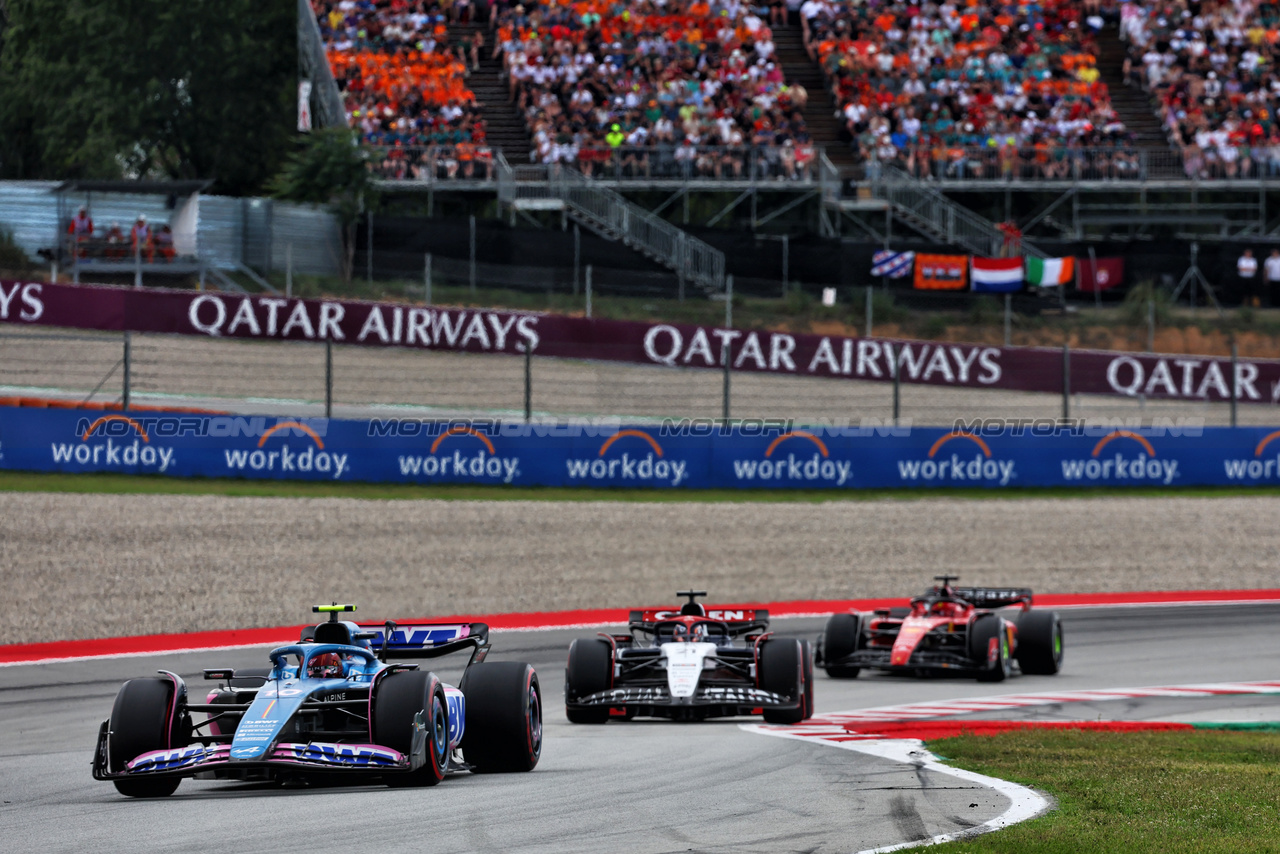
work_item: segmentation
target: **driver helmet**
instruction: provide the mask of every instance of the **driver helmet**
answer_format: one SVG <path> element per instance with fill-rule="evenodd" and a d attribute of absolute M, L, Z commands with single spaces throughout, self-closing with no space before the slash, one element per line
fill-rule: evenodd
<path fill-rule="evenodd" d="M 315 656 L 308 662 L 307 675 L 312 678 L 339 678 L 343 676 L 343 668 L 340 656 L 334 652 L 326 652 Z"/>
<path fill-rule="evenodd" d="M 691 641 L 696 642 L 704 642 L 707 640 L 708 630 L 706 625 L 701 623 L 693 625 L 690 631 Z"/>

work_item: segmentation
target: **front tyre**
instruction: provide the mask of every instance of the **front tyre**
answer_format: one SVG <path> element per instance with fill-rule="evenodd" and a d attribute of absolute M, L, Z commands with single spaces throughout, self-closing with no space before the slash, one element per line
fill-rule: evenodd
<path fill-rule="evenodd" d="M 167 678 L 148 677 L 128 681 L 123 685 L 116 698 L 109 721 L 108 749 L 111 773 L 120 773 L 130 761 L 143 753 L 175 747 L 173 721 L 179 716 L 170 708 L 175 685 Z M 144 798 L 167 797 L 179 788 L 179 777 L 146 777 L 113 779 L 116 789 L 126 797 Z"/>
<path fill-rule="evenodd" d="M 612 648 L 608 642 L 599 638 L 578 638 L 571 643 L 566 671 L 566 698 L 574 700 L 605 691 L 612 687 L 613 663 Z M 604 724 L 610 719 L 610 707 L 572 708 L 566 706 L 566 716 L 571 723 L 586 724 Z"/>
<path fill-rule="evenodd" d="M 426 762 L 414 771 L 386 776 L 385 781 L 390 787 L 435 786 L 444 779 L 448 767 L 449 749 L 447 705 L 442 684 L 433 673 L 426 671 L 399 671 L 383 677 L 377 685 L 373 705 L 373 734 L 375 742 L 412 757 L 415 751 L 415 740 L 421 731 L 425 738 Z"/>
<path fill-rule="evenodd" d="M 979 666 L 978 680 L 984 682 L 999 682 L 1005 680 L 1010 668 L 1010 653 L 1007 633 L 1004 629 L 1004 621 L 991 613 L 977 618 L 971 626 L 969 640 L 969 655 Z M 993 638 L 996 643 L 997 654 L 994 661 L 991 660 L 990 647 Z"/>
<path fill-rule="evenodd" d="M 829 618 L 823 636 L 823 656 L 824 668 L 828 676 L 835 678 L 856 678 L 860 672 L 860 667 L 838 663 L 856 651 L 861 632 L 861 620 L 853 614 L 836 614 Z"/>
<path fill-rule="evenodd" d="M 1054 675 L 1060 671 L 1063 658 L 1063 631 L 1057 612 L 1029 610 L 1021 615 L 1017 622 L 1017 638 L 1016 659 L 1023 673 L 1035 675 Z"/>
<path fill-rule="evenodd" d="M 532 666 L 522 662 L 482 662 L 468 667 L 459 687 L 465 697 L 466 719 L 461 748 L 465 759 L 475 773 L 523 772 L 532 770 L 540 759 L 543 732 L 542 699 L 538 677 Z"/>
<path fill-rule="evenodd" d="M 791 709 L 764 708 L 763 713 L 764 721 L 773 724 L 798 724 L 806 718 L 803 656 L 805 651 L 801 641 L 793 639 L 768 639 L 761 644 L 758 663 L 759 685 L 762 689 L 786 697 L 794 698 L 798 707 Z"/>

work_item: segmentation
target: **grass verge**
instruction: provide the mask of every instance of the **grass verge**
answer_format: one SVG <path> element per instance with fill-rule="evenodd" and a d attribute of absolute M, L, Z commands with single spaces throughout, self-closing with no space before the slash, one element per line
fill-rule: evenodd
<path fill-rule="evenodd" d="M 1275 852 L 1280 841 L 1280 733 L 1215 731 L 1120 733 L 1074 730 L 1023 730 L 989 737 L 965 736 L 931 742 L 929 748 L 955 766 L 1034 787 L 1057 797 L 1058 809 L 1042 817 L 989 834 L 931 849 L 943 852 L 1018 852 L 1022 854 L 1065 854 L 1083 851 L 1123 854 L 1191 852 Z"/>
<path fill-rule="evenodd" d="M 916 500 L 941 497 L 980 500 L 1013 500 L 1028 498 L 1167 497 L 1211 497 L 1276 496 L 1274 488 L 1250 487 L 1068 489 L 1064 488 L 1036 488 L 997 490 L 935 489 L 931 490 L 883 489 L 849 491 L 813 490 L 664 490 L 534 487 L 446 484 L 427 485 L 187 478 L 116 474 L 73 474 L 0 471 L 0 492 L 48 492 L 102 494 L 176 494 L 304 498 L 337 497 L 373 500 L 486 500 L 607 501 L 660 503 L 683 502 L 715 503 L 780 502 L 818 503 L 835 501 Z"/>

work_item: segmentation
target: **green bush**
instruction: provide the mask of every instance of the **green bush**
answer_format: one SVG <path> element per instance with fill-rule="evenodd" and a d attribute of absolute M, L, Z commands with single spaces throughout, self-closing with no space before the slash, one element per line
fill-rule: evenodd
<path fill-rule="evenodd" d="M 1130 289 L 1124 300 L 1123 314 L 1128 325 L 1145 327 L 1148 319 L 1148 300 L 1154 301 L 1155 320 L 1157 325 L 1168 325 L 1172 318 L 1172 302 L 1168 293 L 1155 285 L 1154 281 L 1149 279 L 1140 282 Z"/>

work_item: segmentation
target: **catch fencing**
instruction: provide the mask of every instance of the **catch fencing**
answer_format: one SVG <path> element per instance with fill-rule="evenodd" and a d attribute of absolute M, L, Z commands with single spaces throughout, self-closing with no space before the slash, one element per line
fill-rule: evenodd
<path fill-rule="evenodd" d="M 476 353 L 294 341 L 261 341 L 138 332 L 91 332 L 53 328 L 0 327 L 0 402 L 45 406 L 176 407 L 222 412 L 291 416 L 458 418 L 540 423 L 598 419 L 652 424 L 670 420 L 754 420 L 805 426 L 872 428 L 914 425 L 1067 423 L 1124 427 L 1166 426 L 1179 429 L 1209 426 L 1277 424 L 1280 415 L 1270 403 L 1160 399 L 1137 392 L 1130 396 L 1071 391 L 1069 379 L 1057 393 L 911 383 L 906 355 L 920 363 L 921 350 L 898 350 L 903 365 L 898 382 L 769 373 L 728 367 L 704 368 L 510 352 Z"/>

